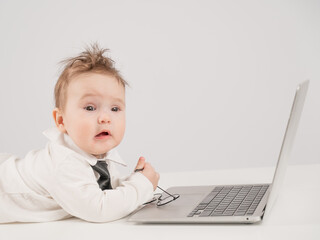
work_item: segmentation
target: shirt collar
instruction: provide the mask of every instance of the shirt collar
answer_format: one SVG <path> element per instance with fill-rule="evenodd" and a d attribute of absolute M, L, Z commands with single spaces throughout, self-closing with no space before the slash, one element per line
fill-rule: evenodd
<path fill-rule="evenodd" d="M 108 152 L 100 159 L 98 159 L 92 155 L 87 153 L 78 147 L 69 136 L 70 135 L 62 133 L 56 128 L 58 127 L 53 127 L 44 131 L 43 133 L 50 141 L 55 142 L 61 144 L 65 146 L 84 157 L 88 161 L 90 165 L 94 165 L 99 161 L 104 161 L 108 160 L 122 165 L 127 166 L 125 162 L 123 161 L 118 152 L 116 149 L 112 149 Z"/>

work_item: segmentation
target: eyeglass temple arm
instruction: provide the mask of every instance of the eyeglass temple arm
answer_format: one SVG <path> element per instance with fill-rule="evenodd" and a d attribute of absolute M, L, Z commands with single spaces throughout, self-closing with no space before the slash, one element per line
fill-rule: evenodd
<path fill-rule="evenodd" d="M 157 188 L 158 188 L 167 194 L 174 198 L 176 197 L 174 196 L 160 187 L 158 185 Z"/>
<path fill-rule="evenodd" d="M 175 198 L 173 195 L 161 188 L 162 187 L 157 186 L 157 188 L 158 188 L 167 194 Z M 144 168 L 140 168 L 142 169 L 135 169 L 134 173 L 135 172 L 139 172 L 144 170 Z"/>

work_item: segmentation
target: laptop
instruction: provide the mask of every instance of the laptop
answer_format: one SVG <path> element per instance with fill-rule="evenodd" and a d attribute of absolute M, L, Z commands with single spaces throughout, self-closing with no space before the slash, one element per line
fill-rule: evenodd
<path fill-rule="evenodd" d="M 141 223 L 253 223 L 261 221 L 271 210 L 283 182 L 286 168 L 290 155 L 303 107 L 309 84 L 309 80 L 298 85 L 291 110 L 274 175 L 272 183 L 266 184 L 225 185 L 209 186 L 180 186 L 167 189 L 167 192 L 181 195 L 176 200 L 162 206 L 158 206 L 154 203 L 147 204 L 130 216 L 127 221 Z"/>

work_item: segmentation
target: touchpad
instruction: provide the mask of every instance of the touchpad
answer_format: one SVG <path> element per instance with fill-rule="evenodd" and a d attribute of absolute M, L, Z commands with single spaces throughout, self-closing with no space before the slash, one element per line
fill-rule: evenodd
<path fill-rule="evenodd" d="M 140 221 L 138 220 L 148 221 L 148 219 L 153 221 L 158 220 L 186 217 L 197 205 L 205 196 L 205 194 L 183 193 L 185 194 L 180 194 L 179 198 L 165 205 L 161 206 L 157 206 L 156 202 L 148 204 L 140 210 L 133 215 L 130 219 L 130 221 Z"/>

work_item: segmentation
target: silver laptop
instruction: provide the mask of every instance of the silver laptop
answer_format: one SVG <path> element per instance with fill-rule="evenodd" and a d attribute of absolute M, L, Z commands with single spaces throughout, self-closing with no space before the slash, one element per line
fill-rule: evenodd
<path fill-rule="evenodd" d="M 279 156 L 277 165 L 273 179 L 272 184 L 260 184 L 204 186 L 182 186 L 169 188 L 166 192 L 179 195 L 179 197 L 170 203 L 160 206 L 154 202 L 146 205 L 129 217 L 128 221 L 142 223 L 252 223 L 261 221 L 269 213 L 283 183 L 286 168 L 299 122 L 303 107 L 309 83 L 308 80 L 298 85 L 297 88 Z"/>

